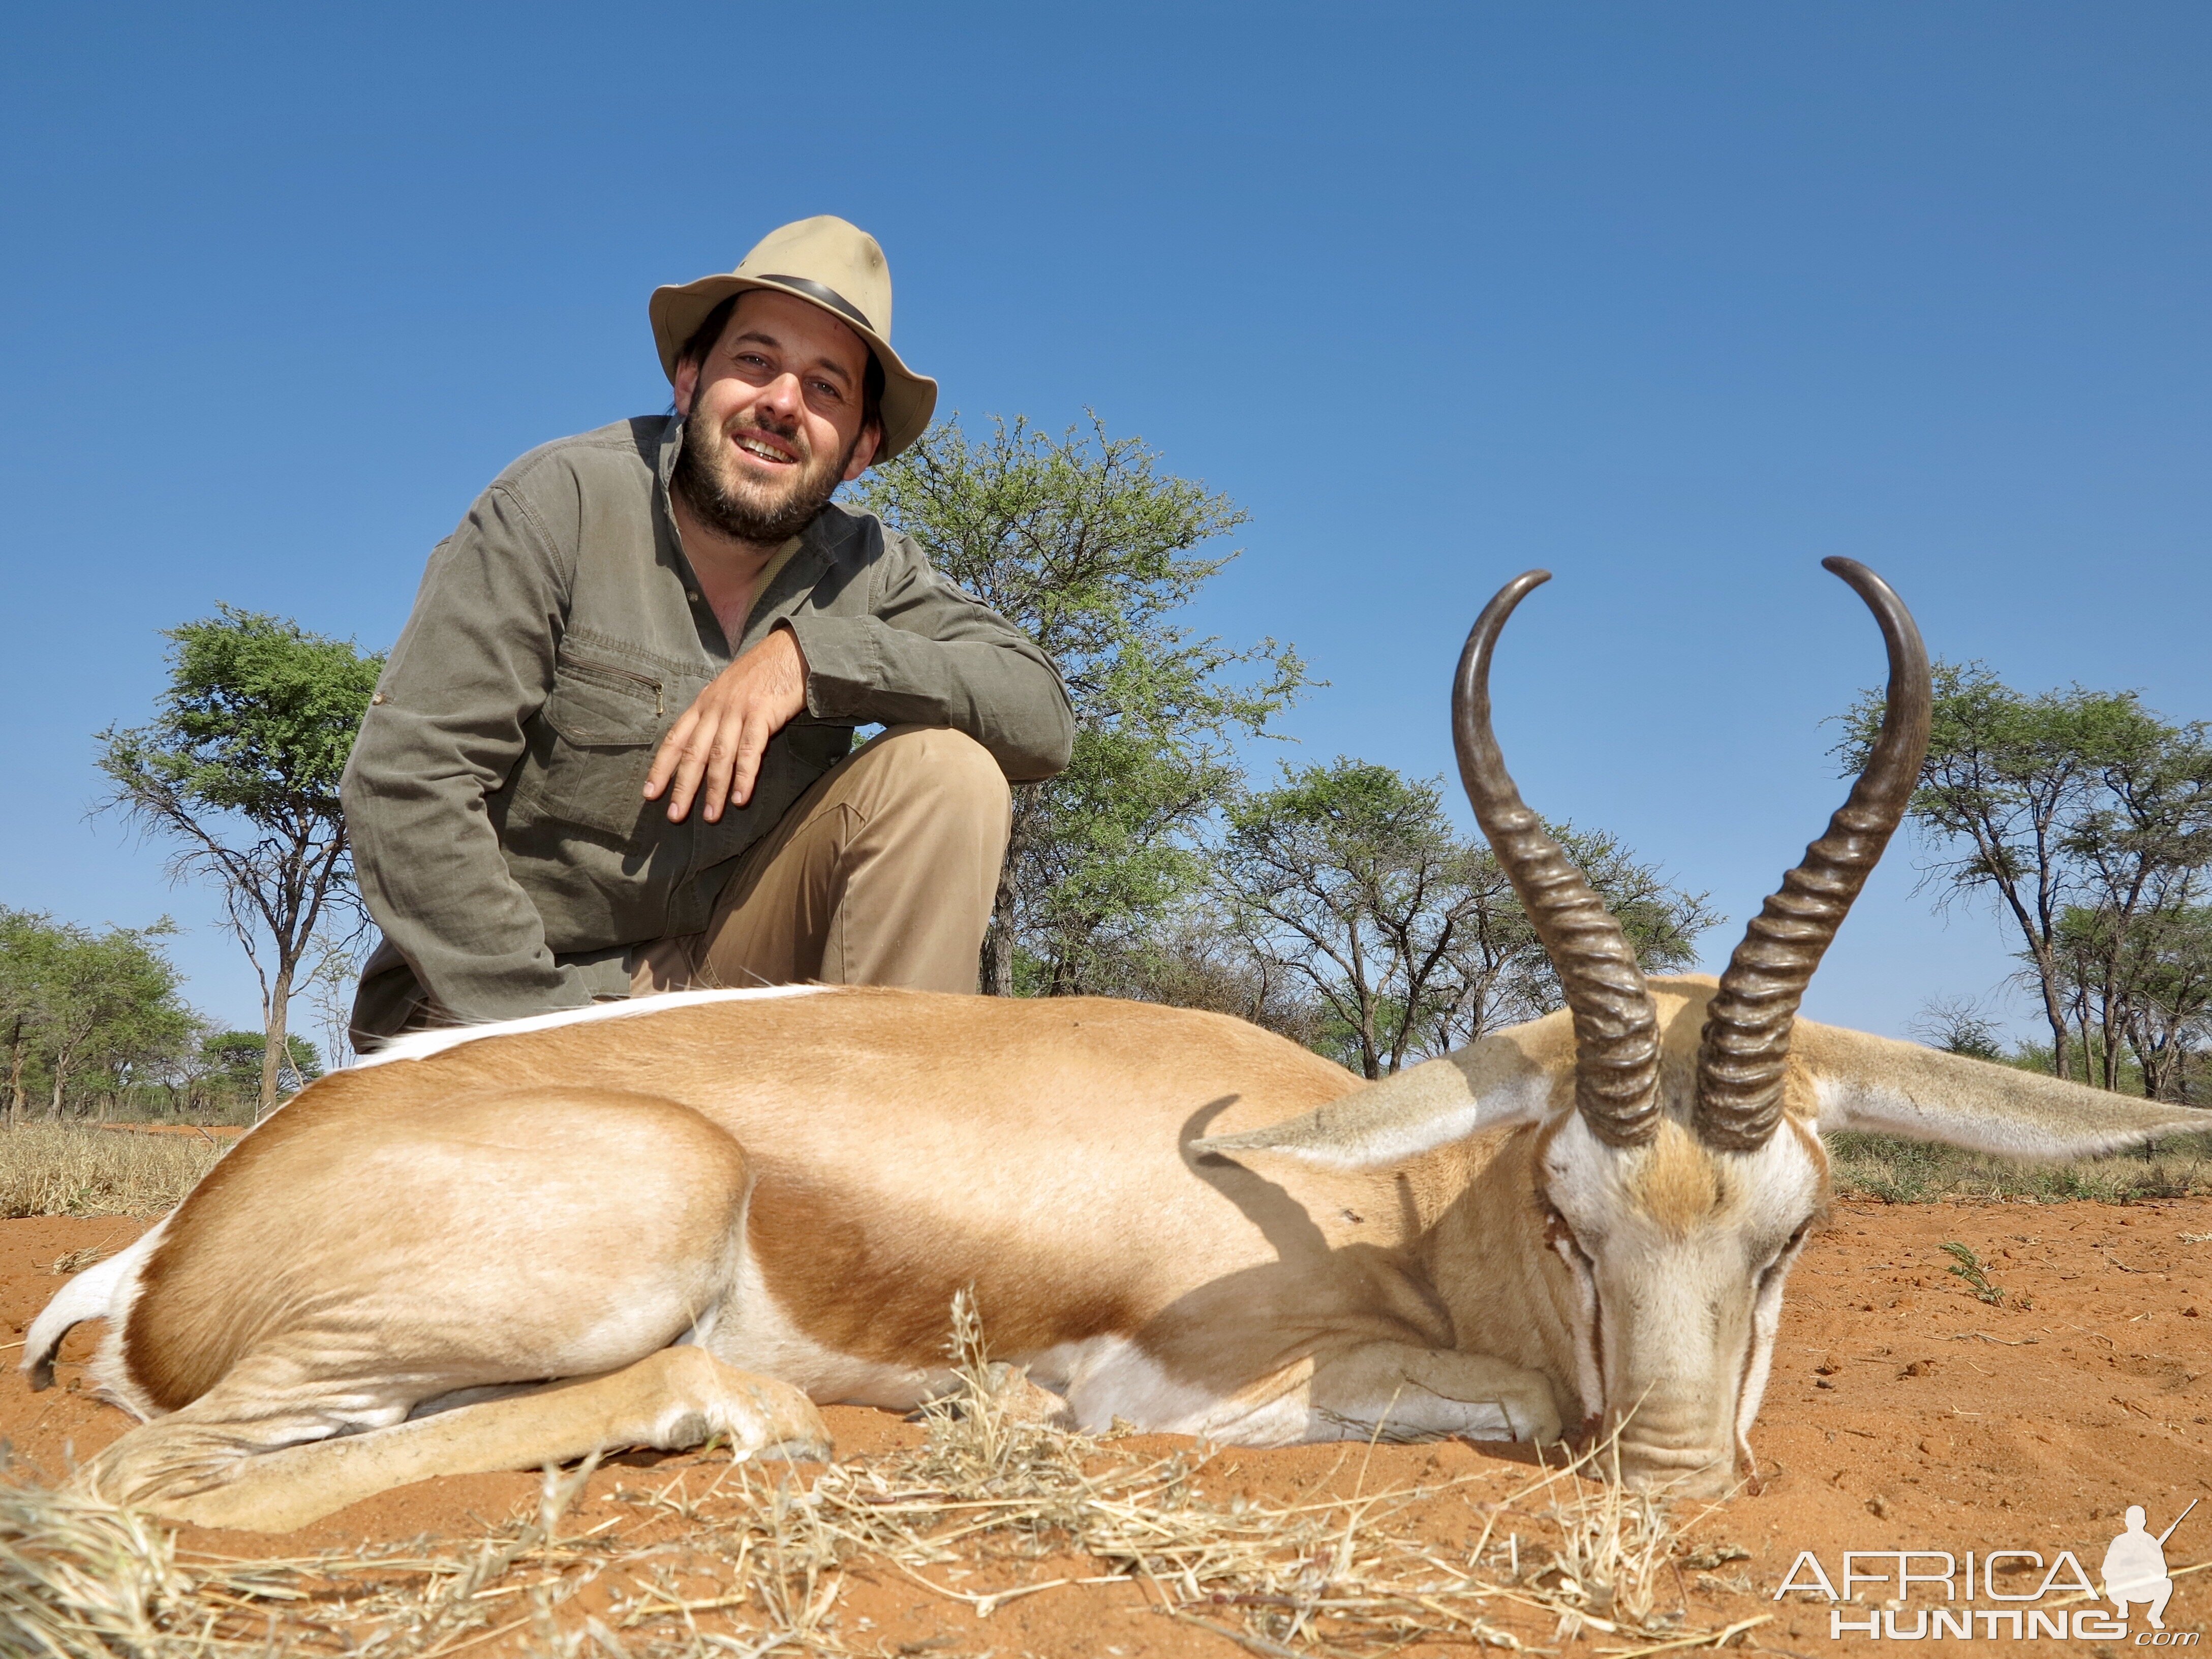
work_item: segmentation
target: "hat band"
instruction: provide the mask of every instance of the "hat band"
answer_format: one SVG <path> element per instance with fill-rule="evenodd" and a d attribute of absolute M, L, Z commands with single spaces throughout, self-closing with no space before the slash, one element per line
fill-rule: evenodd
<path fill-rule="evenodd" d="M 774 283 L 793 289 L 845 316 L 862 328 L 873 332 L 873 326 L 861 311 L 831 288 L 812 279 L 794 276 L 760 273 L 755 280 Z"/>

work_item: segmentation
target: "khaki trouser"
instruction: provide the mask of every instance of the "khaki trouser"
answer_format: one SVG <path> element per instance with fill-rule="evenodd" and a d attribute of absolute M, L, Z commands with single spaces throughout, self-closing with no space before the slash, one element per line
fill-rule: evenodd
<path fill-rule="evenodd" d="M 895 726 L 839 763 L 803 794 L 769 834 L 740 857 L 703 933 L 647 943 L 631 951 L 633 994 L 805 981 L 884 985 L 972 994 L 977 990 L 980 948 L 991 912 L 1010 827 L 1010 788 L 996 762 L 974 738 L 945 727 Z"/>

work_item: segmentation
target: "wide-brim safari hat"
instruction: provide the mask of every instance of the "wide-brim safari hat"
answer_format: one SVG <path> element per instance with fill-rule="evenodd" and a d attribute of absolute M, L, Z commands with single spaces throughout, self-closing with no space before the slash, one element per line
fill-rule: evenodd
<path fill-rule="evenodd" d="M 884 438 L 878 459 L 887 459 L 907 447 L 925 431 L 936 403 L 938 383 L 908 369 L 891 346 L 892 291 L 887 262 L 876 240 L 841 217 L 819 216 L 782 226 L 758 242 L 732 271 L 654 290 L 649 312 L 664 371 L 673 383 L 679 354 L 716 306 L 737 293 L 769 289 L 811 303 L 843 323 L 866 342 L 882 368 L 884 382 L 880 407 Z"/>

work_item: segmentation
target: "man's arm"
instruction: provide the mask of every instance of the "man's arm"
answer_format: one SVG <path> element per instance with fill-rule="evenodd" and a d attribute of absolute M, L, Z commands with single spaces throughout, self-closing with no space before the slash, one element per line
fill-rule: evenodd
<path fill-rule="evenodd" d="M 965 732 L 991 752 L 1010 779 L 1019 782 L 1052 776 L 1068 764 L 1074 732 L 1073 714 L 1065 686 L 1047 655 L 1013 624 L 940 577 L 908 538 L 886 533 L 883 563 L 868 617 L 833 617 L 803 610 L 787 621 L 806 664 L 805 700 L 808 711 L 824 720 L 946 726 Z"/>
<path fill-rule="evenodd" d="M 392 652 L 346 769 L 343 798 L 362 890 L 373 916 L 445 1011 L 466 1022 L 493 1020 L 588 1005 L 592 994 L 577 971 L 556 965 L 538 911 L 508 873 L 485 809 L 486 797 L 503 784 L 526 746 L 521 726 L 546 699 L 566 604 L 567 577 L 544 528 L 502 484 L 494 484 L 432 557 L 408 624 Z"/>
<path fill-rule="evenodd" d="M 908 538 L 889 535 L 869 616 L 846 618 L 804 611 L 784 620 L 705 690 L 663 740 L 645 787 L 647 799 L 666 799 L 668 817 L 680 822 L 696 804 L 708 822 L 718 821 L 726 801 L 741 806 L 748 801 L 768 742 L 803 708 L 824 720 L 951 726 L 981 742 L 1014 781 L 1047 777 L 1066 768 L 1073 745 L 1073 716 L 1063 682 L 1043 652 L 1006 620 L 941 579 Z"/>

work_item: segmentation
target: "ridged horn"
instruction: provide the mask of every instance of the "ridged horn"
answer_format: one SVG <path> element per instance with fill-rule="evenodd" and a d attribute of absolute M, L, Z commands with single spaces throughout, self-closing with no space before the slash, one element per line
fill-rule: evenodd
<path fill-rule="evenodd" d="M 1800 1003 L 1820 962 L 1910 805 L 1928 744 L 1933 692 L 1926 652 L 1914 620 L 1892 587 L 1853 559 L 1830 557 L 1822 564 L 1856 591 L 1881 625 L 1888 655 L 1889 677 L 1884 719 L 1868 761 L 1844 803 L 1747 928 L 1708 1007 L 1698 1053 L 1693 1123 L 1701 1140 L 1723 1151 L 1751 1151 L 1765 1144 L 1779 1123 L 1792 1025 Z"/>
<path fill-rule="evenodd" d="M 1559 977 L 1577 1034 L 1576 1101 L 1591 1133 L 1615 1147 L 1644 1144 L 1658 1132 L 1656 1085 L 1660 1050 L 1656 1010 L 1632 945 L 1587 880 L 1522 800 L 1506 768 L 1492 730 L 1488 678 L 1494 642 L 1520 600 L 1550 578 L 1548 571 L 1532 569 L 1510 581 L 1491 600 L 1473 627 L 1458 665 L 1453 698 L 1454 735 L 1461 775 L 1479 822 Z"/>

